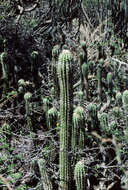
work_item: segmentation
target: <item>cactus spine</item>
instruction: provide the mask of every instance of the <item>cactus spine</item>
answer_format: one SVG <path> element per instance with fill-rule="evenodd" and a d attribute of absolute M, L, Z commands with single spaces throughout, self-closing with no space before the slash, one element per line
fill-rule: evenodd
<path fill-rule="evenodd" d="M 81 160 L 76 164 L 74 172 L 74 176 L 76 184 L 77 190 L 86 190 L 86 181 L 87 181 L 86 177 L 87 179 L 86 174 L 85 161 L 83 160 Z"/>
<path fill-rule="evenodd" d="M 32 97 L 32 94 L 30 92 L 26 92 L 28 93 L 25 93 L 24 97 L 25 103 L 26 112 L 27 120 L 27 128 L 30 130 L 32 130 L 32 123 L 31 112 L 31 108 L 30 101 Z"/>
<path fill-rule="evenodd" d="M 8 53 L 4 52 L 0 55 L 0 61 L 2 66 L 3 80 L 4 80 L 3 91 L 2 95 L 4 98 L 7 94 L 7 93 L 9 86 L 9 80 L 8 82 L 9 72 L 8 64 L 7 61 L 8 63 L 7 54 Z"/>
<path fill-rule="evenodd" d="M 60 88 L 60 120 L 61 124 L 60 131 L 60 153 L 59 158 L 60 180 L 59 189 L 62 190 L 67 190 L 71 189 L 71 177 L 72 179 L 71 170 L 71 156 L 69 153 L 71 150 L 71 141 L 72 121 L 72 109 L 73 89 L 72 80 L 73 76 L 72 67 L 73 59 L 72 54 L 67 50 L 63 50 L 59 57 L 58 68 L 58 72 Z"/>

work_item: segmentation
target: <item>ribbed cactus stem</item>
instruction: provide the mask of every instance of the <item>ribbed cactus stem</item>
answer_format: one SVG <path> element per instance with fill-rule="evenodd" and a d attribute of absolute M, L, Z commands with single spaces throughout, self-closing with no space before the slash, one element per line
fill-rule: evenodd
<path fill-rule="evenodd" d="M 88 99 L 88 64 L 86 63 L 85 62 L 82 66 L 82 70 L 83 80 L 83 84 L 84 82 L 83 87 L 84 89 L 81 90 L 85 90 L 86 98 L 87 101 Z"/>
<path fill-rule="evenodd" d="M 99 126 L 99 122 L 97 114 L 97 105 L 93 103 L 91 103 L 88 105 L 89 117 L 89 118 L 91 126 L 88 126 L 91 128 L 88 130 L 92 131 L 96 131 L 100 133 Z"/>
<path fill-rule="evenodd" d="M 38 162 L 39 169 L 41 176 L 41 180 L 43 187 L 44 190 L 53 190 L 53 188 L 52 183 L 48 174 L 48 172 L 46 166 L 46 161 L 43 159 L 39 159 Z"/>
<path fill-rule="evenodd" d="M 70 51 L 66 50 L 63 50 L 59 57 L 58 68 L 58 72 L 60 88 L 60 120 L 61 124 L 60 131 L 60 149 L 59 162 L 60 176 L 60 180 L 59 189 L 62 190 L 70 190 L 71 188 L 71 181 L 72 177 L 71 168 L 71 156 L 69 153 L 71 150 L 71 141 L 72 121 L 72 111 L 73 107 L 72 103 L 73 99 L 73 86 L 72 82 L 73 76 L 72 67 L 73 61 L 73 57 Z"/>
<path fill-rule="evenodd" d="M 57 45 L 53 47 L 52 54 L 52 69 L 53 79 L 53 83 L 55 91 L 55 94 L 58 98 L 59 94 L 59 85 L 57 71 L 57 65 L 59 54 L 59 46 Z"/>
<path fill-rule="evenodd" d="M 128 90 L 125 90 L 123 93 L 123 94 L 122 98 L 124 111 L 126 120 L 126 127 L 127 137 L 128 135 Z"/>
<path fill-rule="evenodd" d="M 100 125 L 103 133 L 106 133 L 108 130 L 108 114 L 106 113 L 102 113 L 100 117 Z"/>
<path fill-rule="evenodd" d="M 39 86 L 38 69 L 39 67 L 39 56 L 38 51 L 33 51 L 31 54 L 32 61 L 31 68 L 32 76 L 32 80 L 36 87 L 38 88 Z"/>
<path fill-rule="evenodd" d="M 51 129 L 55 129 L 57 124 L 57 120 L 58 114 L 57 109 L 54 107 L 53 107 L 49 109 L 48 112 L 48 129 L 50 130 Z"/>
<path fill-rule="evenodd" d="M 122 96 L 121 92 L 118 92 L 116 95 L 116 102 L 118 106 L 118 107 L 122 107 Z"/>
<path fill-rule="evenodd" d="M 8 94 L 7 93 L 9 86 L 9 80 L 8 82 L 9 72 L 8 61 L 8 57 L 6 52 L 3 52 L 0 56 L 0 60 L 2 67 L 2 72 L 4 81 L 3 90 L 2 96 L 4 97 Z"/>
<path fill-rule="evenodd" d="M 84 125 L 84 111 L 83 107 L 79 106 L 74 110 L 73 117 L 73 121 L 72 136 L 72 148 L 73 152 L 81 147 L 82 148 L 84 148 L 84 140 L 86 140 L 82 137 L 84 137 L 83 133 Z"/>
<path fill-rule="evenodd" d="M 30 130 L 32 130 L 32 124 L 31 111 L 31 105 L 30 101 L 32 97 L 32 94 L 30 92 L 26 92 L 28 93 L 25 93 L 24 97 L 25 103 L 26 112 L 27 122 L 27 128 Z"/>
<path fill-rule="evenodd" d="M 102 102 L 102 69 L 104 62 L 102 58 L 101 60 L 99 60 L 97 71 L 97 75 L 98 85 L 98 98 L 99 102 Z"/>
<path fill-rule="evenodd" d="M 87 176 L 86 165 L 85 160 L 80 160 L 76 165 L 75 167 L 74 174 L 75 181 L 77 189 L 78 190 L 86 190 L 87 188 L 86 189 L 87 180 Z"/>
<path fill-rule="evenodd" d="M 87 43 L 83 42 L 81 44 L 81 50 L 79 55 L 80 61 L 80 72 L 81 84 L 81 88 L 84 93 L 85 90 L 86 95 L 86 99 L 88 99 L 88 73 L 87 58 L 87 49 L 86 44 Z"/>

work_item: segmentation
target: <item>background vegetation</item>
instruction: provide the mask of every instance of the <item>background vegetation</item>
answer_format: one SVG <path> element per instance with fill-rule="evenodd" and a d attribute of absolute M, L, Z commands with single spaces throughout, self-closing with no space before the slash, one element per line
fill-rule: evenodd
<path fill-rule="evenodd" d="M 57 190 L 55 189 L 63 190 L 119 190 L 128 189 L 128 153 L 127 149 L 128 141 L 128 67 L 127 63 L 128 57 L 127 51 L 128 43 L 128 4 L 126 0 L 119 1 L 89 0 L 51 0 L 47 1 L 43 0 L 4 0 L 0 2 L 0 190 Z"/>

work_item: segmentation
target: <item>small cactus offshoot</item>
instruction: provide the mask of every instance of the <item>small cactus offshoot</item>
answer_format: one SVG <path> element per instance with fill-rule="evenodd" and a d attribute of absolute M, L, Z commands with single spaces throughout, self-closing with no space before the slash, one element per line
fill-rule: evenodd
<path fill-rule="evenodd" d="M 30 92 L 26 92 L 28 93 L 25 93 L 24 97 L 25 103 L 26 112 L 27 122 L 27 128 L 30 130 L 32 130 L 32 124 L 31 111 L 31 105 L 30 101 L 32 97 L 32 94 Z"/>

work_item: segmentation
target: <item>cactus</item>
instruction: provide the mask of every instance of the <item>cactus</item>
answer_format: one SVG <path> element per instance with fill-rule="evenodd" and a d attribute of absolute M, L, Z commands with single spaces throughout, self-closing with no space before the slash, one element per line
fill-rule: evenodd
<path fill-rule="evenodd" d="M 98 86 L 98 98 L 99 102 L 102 102 L 102 67 L 104 63 L 103 59 L 102 59 L 100 60 L 99 61 L 97 70 L 97 74 Z"/>
<path fill-rule="evenodd" d="M 79 55 L 80 61 L 80 72 L 81 84 L 81 88 L 84 93 L 85 88 L 86 90 L 86 99 L 88 99 L 88 73 L 87 58 L 87 52 L 86 43 L 84 42 L 82 42 L 81 46 L 81 50 Z"/>
<path fill-rule="evenodd" d="M 122 95 L 119 91 L 116 95 L 116 102 L 118 106 L 118 107 L 122 107 Z"/>
<path fill-rule="evenodd" d="M 126 119 L 126 123 L 127 137 L 128 135 L 128 90 L 125 90 L 123 93 L 122 99 L 123 105 L 124 110 Z"/>
<path fill-rule="evenodd" d="M 4 98 L 7 94 L 7 93 L 9 86 L 9 78 L 8 80 L 9 76 L 9 72 L 8 61 L 8 57 L 6 52 L 3 52 L 0 56 L 0 60 L 2 67 L 3 81 L 4 79 L 3 91 L 2 95 Z"/>
<path fill-rule="evenodd" d="M 26 114 L 27 120 L 27 128 L 30 130 L 32 130 L 32 123 L 31 112 L 31 108 L 30 101 L 32 97 L 32 94 L 30 92 L 26 92 L 28 93 L 25 93 L 24 97 L 25 103 Z"/>
<path fill-rule="evenodd" d="M 99 122 L 97 114 L 97 105 L 93 103 L 90 103 L 88 106 L 89 117 L 89 121 L 91 126 L 89 126 L 90 128 L 88 129 L 92 132 L 93 131 L 97 131 L 100 135 Z"/>
<path fill-rule="evenodd" d="M 39 169 L 41 176 L 41 182 L 44 190 L 53 190 L 52 182 L 51 181 L 47 171 L 46 165 L 46 161 L 43 159 L 39 159 L 38 162 Z"/>
<path fill-rule="evenodd" d="M 83 91 L 78 91 L 78 98 L 80 99 L 79 104 L 79 105 L 83 105 L 83 95 L 84 95 Z"/>
<path fill-rule="evenodd" d="M 59 53 L 59 46 L 58 45 L 54 46 L 54 47 L 52 51 L 52 69 L 53 79 L 53 83 L 55 91 L 55 96 L 57 96 L 58 98 L 59 94 L 59 85 L 57 73 L 57 64 Z"/>
<path fill-rule="evenodd" d="M 100 124 L 103 134 L 105 133 L 105 136 L 108 130 L 108 114 L 106 113 L 102 113 L 100 117 Z"/>
<path fill-rule="evenodd" d="M 112 82 L 113 78 L 113 75 L 110 71 L 107 75 L 107 79 L 108 89 L 108 96 L 109 94 L 112 98 L 113 85 L 113 80 Z"/>
<path fill-rule="evenodd" d="M 83 87 L 84 89 L 81 90 L 84 90 L 85 89 L 86 93 L 86 100 L 88 100 L 88 67 L 87 63 L 83 63 L 85 64 L 82 64 L 82 68 L 83 82 Z"/>
<path fill-rule="evenodd" d="M 79 149 L 80 148 L 84 148 L 85 143 L 84 140 L 85 142 L 84 135 L 84 111 L 83 107 L 79 106 L 74 110 L 73 117 L 73 121 L 72 136 L 72 149 L 74 153 L 77 148 Z"/>
<path fill-rule="evenodd" d="M 71 141 L 72 121 L 72 111 L 73 107 L 72 103 L 73 99 L 73 83 L 72 85 L 73 74 L 72 69 L 73 57 L 69 50 L 63 50 L 59 57 L 58 68 L 58 73 L 60 88 L 60 120 L 61 124 L 60 131 L 60 153 L 59 158 L 60 180 L 59 189 L 62 190 L 69 190 L 71 187 L 71 181 L 72 177 L 71 168 L 71 156 L 69 153 L 71 150 Z"/>
<path fill-rule="evenodd" d="M 80 160 L 76 165 L 75 167 L 74 174 L 75 181 L 77 189 L 78 190 L 86 190 L 87 178 L 87 172 L 85 160 Z"/>
<path fill-rule="evenodd" d="M 48 111 L 48 115 L 47 113 L 48 117 L 48 129 L 50 130 L 51 129 L 55 129 L 57 124 L 57 121 L 58 113 L 55 107 L 50 108 Z"/>
<path fill-rule="evenodd" d="M 45 113 L 46 123 L 48 129 L 49 124 L 48 115 L 48 111 L 50 108 L 50 103 L 49 98 L 43 98 L 43 109 Z"/>
<path fill-rule="evenodd" d="M 39 56 L 38 51 L 33 51 L 31 54 L 32 62 L 31 66 L 32 80 L 36 87 L 38 88 L 39 86 L 38 69 L 39 65 Z"/>

